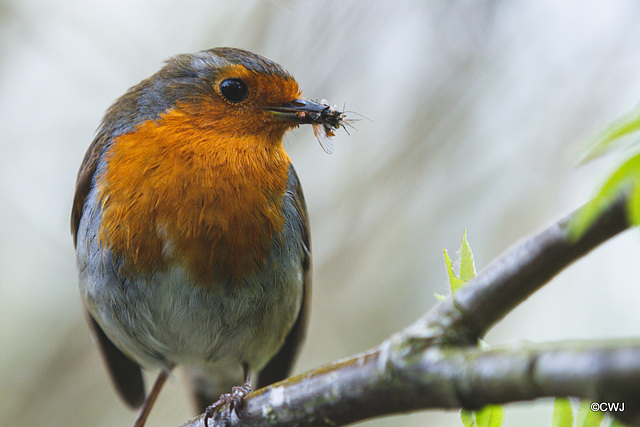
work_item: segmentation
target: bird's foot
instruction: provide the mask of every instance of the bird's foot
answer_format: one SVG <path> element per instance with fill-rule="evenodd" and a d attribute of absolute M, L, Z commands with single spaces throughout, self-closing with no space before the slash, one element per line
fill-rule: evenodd
<path fill-rule="evenodd" d="M 218 400 L 206 408 L 205 412 L 204 423 L 205 427 L 209 427 L 208 420 L 213 417 L 218 411 L 220 415 L 219 419 L 222 425 L 225 425 L 229 423 L 233 411 L 236 410 L 237 415 L 237 409 L 242 402 L 243 398 L 253 391 L 250 382 L 246 382 L 242 385 L 232 387 L 231 393 L 222 394 Z"/>

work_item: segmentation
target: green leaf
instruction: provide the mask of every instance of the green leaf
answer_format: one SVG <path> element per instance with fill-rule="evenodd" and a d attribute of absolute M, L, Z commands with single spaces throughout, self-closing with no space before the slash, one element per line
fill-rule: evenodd
<path fill-rule="evenodd" d="M 624 185 L 631 184 L 631 197 L 627 208 L 632 224 L 640 225 L 640 167 L 640 154 L 635 154 L 614 172 L 607 180 L 598 193 L 575 218 L 570 227 L 571 238 L 576 239 L 583 234 L 609 204 L 613 202 Z M 632 111 L 610 125 L 599 135 L 593 141 L 583 163 L 602 154 L 609 149 L 622 138 L 640 131 L 640 104 Z M 637 140 L 635 146 L 639 145 Z"/>
<path fill-rule="evenodd" d="M 447 251 L 443 249 L 446 267 L 452 291 L 454 293 L 463 286 L 468 281 L 474 278 L 476 273 L 473 256 L 467 237 L 466 231 L 464 231 L 460 251 L 460 271 L 457 277 L 454 271 L 453 263 Z M 464 427 L 501 427 L 504 420 L 504 407 L 497 405 L 488 405 L 479 411 L 475 411 L 460 410 L 460 417 Z M 490 347 L 483 341 L 479 339 L 479 345 L 483 348 Z"/>
<path fill-rule="evenodd" d="M 576 421 L 576 427 L 598 427 L 600 426 L 605 415 L 605 412 L 599 412 L 591 410 L 591 402 L 587 401 L 581 401 Z"/>
<path fill-rule="evenodd" d="M 569 230 L 572 238 L 577 239 L 591 226 L 601 212 L 615 200 L 625 185 L 632 185 L 634 194 L 640 191 L 636 188 L 640 185 L 640 152 L 628 160 L 613 173 L 605 182 L 594 198 L 578 212 L 569 226 Z M 632 198 L 628 206 L 629 214 L 634 215 L 633 209 L 637 210 L 639 208 Z M 640 213 L 637 213 L 638 219 L 640 219 Z M 640 198 L 640 194 L 636 197 Z"/>
<path fill-rule="evenodd" d="M 474 415 L 472 411 L 464 410 L 464 409 L 460 411 L 460 417 L 464 427 L 477 427 L 477 425 L 475 421 Z"/>
<path fill-rule="evenodd" d="M 567 398 L 555 398 L 552 422 L 552 427 L 573 427 L 573 409 L 570 400 Z"/>
<path fill-rule="evenodd" d="M 503 425 L 504 417 L 504 407 L 497 405 L 487 405 L 479 411 L 478 410 L 475 414 L 476 423 L 478 427 L 500 427 Z"/>
<path fill-rule="evenodd" d="M 446 249 L 443 250 L 446 267 L 452 292 L 453 294 L 464 285 L 469 280 L 475 277 L 476 273 L 473 256 L 470 246 L 467 239 L 466 231 L 464 231 L 460 251 L 460 270 L 458 275 L 455 274 L 453 267 L 453 262 Z"/>
<path fill-rule="evenodd" d="M 473 255 L 469 244 L 467 238 L 466 229 L 463 233 L 463 237 L 461 245 L 460 266 L 460 272 L 459 276 L 460 280 L 466 282 L 474 278 L 476 274 Z"/>
<path fill-rule="evenodd" d="M 627 207 L 627 211 L 630 222 L 635 225 L 640 225 L 640 184 L 635 181 L 632 192 L 628 201 Z"/>
<path fill-rule="evenodd" d="M 460 417 L 464 427 L 502 427 L 504 420 L 504 407 L 497 405 L 488 405 L 478 411 L 469 411 L 464 409 L 460 411 Z"/>
<path fill-rule="evenodd" d="M 449 279 L 452 292 L 453 293 L 458 289 L 464 285 L 464 281 L 463 281 L 456 276 L 453 269 L 453 263 L 448 253 L 445 248 L 443 251 L 445 260 L 446 269 L 449 276 Z"/>
<path fill-rule="evenodd" d="M 618 142 L 618 140 L 635 132 L 640 130 L 640 107 L 637 108 L 611 124 L 600 133 L 591 143 L 591 148 L 590 148 L 581 163 L 585 163 L 601 155 L 610 149 L 614 142 Z"/>

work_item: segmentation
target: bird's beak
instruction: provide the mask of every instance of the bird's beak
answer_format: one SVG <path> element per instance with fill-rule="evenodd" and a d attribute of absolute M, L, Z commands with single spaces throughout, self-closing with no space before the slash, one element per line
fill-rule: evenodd
<path fill-rule="evenodd" d="M 282 106 L 272 107 L 268 107 L 266 110 L 270 112 L 276 119 L 301 124 L 316 124 L 322 122 L 323 114 L 325 115 L 333 109 L 328 105 L 301 98 L 297 98 L 291 102 Z"/>

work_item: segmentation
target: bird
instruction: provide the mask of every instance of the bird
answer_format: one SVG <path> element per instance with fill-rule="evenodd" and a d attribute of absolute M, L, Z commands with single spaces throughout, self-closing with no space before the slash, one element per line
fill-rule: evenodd
<path fill-rule="evenodd" d="M 173 56 L 152 76 L 132 87 L 109 107 L 79 168 L 72 208 L 71 223 L 80 293 L 87 320 L 118 394 L 132 409 L 142 407 L 134 425 L 142 427 L 167 377 L 179 366 L 186 374 L 196 411 L 208 410 L 206 420 L 224 403 L 236 404 L 250 391 L 287 378 L 303 342 L 308 321 L 311 290 L 311 247 L 308 212 L 299 179 L 283 146 L 284 133 L 302 124 L 311 124 L 326 141 L 344 122 L 344 114 L 326 103 L 303 98 L 297 82 L 284 68 L 267 58 L 242 49 L 224 47 Z M 159 373 L 148 394 L 145 390 L 142 369 Z"/>

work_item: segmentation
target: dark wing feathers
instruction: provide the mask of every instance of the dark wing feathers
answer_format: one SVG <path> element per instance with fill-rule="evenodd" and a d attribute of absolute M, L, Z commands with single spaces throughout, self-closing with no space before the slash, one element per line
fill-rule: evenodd
<path fill-rule="evenodd" d="M 71 222 L 71 229 L 74 245 L 75 246 L 77 242 L 77 234 L 79 225 L 83 210 L 85 200 L 90 190 L 96 170 L 98 161 L 108 141 L 108 138 L 101 138 L 99 134 L 93 142 L 86 153 L 77 176 L 76 189 L 72 205 Z"/>
<path fill-rule="evenodd" d="M 130 406 L 136 408 L 143 403 L 145 396 L 144 384 L 140 366 L 124 354 L 112 343 L 98 324 L 89 313 L 86 313 L 87 320 L 106 363 L 116 389 L 125 402 Z M 94 141 L 85 156 L 77 178 L 76 190 L 73 202 L 71 220 L 71 230 L 75 247 L 77 239 L 77 233 L 86 197 L 90 191 L 99 158 L 109 139 L 98 136 Z"/>
<path fill-rule="evenodd" d="M 102 354 L 110 372 L 112 381 L 116 389 L 124 401 L 132 408 L 137 408 L 141 406 L 145 398 L 144 382 L 140 366 L 135 362 L 121 352 L 109 339 L 101 328 L 88 312 L 87 319 Z"/>

